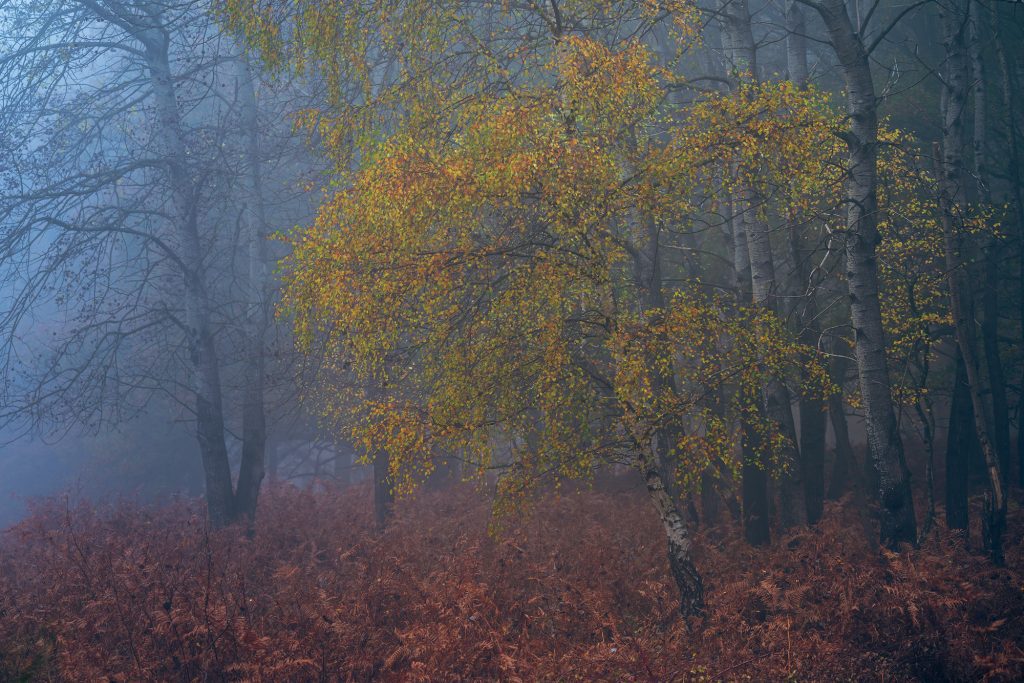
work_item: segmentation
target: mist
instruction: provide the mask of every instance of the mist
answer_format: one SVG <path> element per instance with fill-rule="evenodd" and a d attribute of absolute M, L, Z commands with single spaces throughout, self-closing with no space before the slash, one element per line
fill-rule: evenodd
<path fill-rule="evenodd" d="M 1021 598 L 1024 368 L 1024 7 L 989 1 L 750 0 L 478 2 L 297 0 L 0 0 L 0 573 L 0 680 L 1013 680 L 1024 677 L 1024 602 Z"/>

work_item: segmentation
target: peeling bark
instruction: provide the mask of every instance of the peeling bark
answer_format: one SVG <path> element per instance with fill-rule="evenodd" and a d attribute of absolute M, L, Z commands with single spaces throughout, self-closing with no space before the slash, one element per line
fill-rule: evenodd
<path fill-rule="evenodd" d="M 880 305 L 876 248 L 878 242 L 877 161 L 878 103 L 871 72 L 868 52 L 861 35 L 852 23 L 843 0 L 806 0 L 819 14 L 825 25 L 845 80 L 849 129 L 842 134 L 848 150 L 846 263 L 852 321 L 855 334 L 855 350 L 869 446 L 875 468 L 879 475 L 880 513 L 880 536 L 883 544 L 895 549 L 902 543 L 916 543 L 917 531 L 910 482 L 893 402 Z"/>
<path fill-rule="evenodd" d="M 692 543 L 687 525 L 680 512 L 676 503 L 668 491 L 661 473 L 660 458 L 656 454 L 665 448 L 655 436 L 651 451 L 641 454 L 638 458 L 638 466 L 644 479 L 646 487 L 666 534 L 668 559 L 673 578 L 680 592 L 680 611 L 685 617 L 702 613 L 704 605 L 704 592 L 702 579 L 693 562 L 691 554 Z"/>

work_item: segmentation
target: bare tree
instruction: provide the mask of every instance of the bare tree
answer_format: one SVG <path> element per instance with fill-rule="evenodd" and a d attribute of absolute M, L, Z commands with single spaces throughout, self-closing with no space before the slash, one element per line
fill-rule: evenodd
<path fill-rule="evenodd" d="M 253 515 L 264 470 L 266 431 L 266 359 L 273 341 L 266 334 L 273 289 L 266 255 L 267 214 L 255 84 L 250 69 L 208 14 L 208 3 L 186 0 L 170 4 L 150 1 L 56 0 L 29 4 L 5 3 L 0 60 L 3 115 L 17 152 L 11 152 L 14 170 L 3 194 L 0 263 L 10 310 L 0 320 L 4 336 L 5 407 L 0 417 L 25 428 L 64 429 L 73 424 L 95 427 L 124 418 L 158 392 L 169 396 L 193 419 L 205 475 L 210 521 L 216 527 Z M 241 465 L 236 487 L 233 481 L 230 444 L 238 438 L 230 424 L 234 371 L 223 355 L 244 359 L 241 383 Z M 51 337 L 39 344 L 40 318 L 47 317 Z"/>

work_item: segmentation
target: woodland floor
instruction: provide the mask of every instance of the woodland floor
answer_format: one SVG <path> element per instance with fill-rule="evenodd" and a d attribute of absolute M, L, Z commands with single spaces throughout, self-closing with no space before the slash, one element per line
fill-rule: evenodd
<path fill-rule="evenodd" d="M 207 534 L 196 502 L 157 508 L 128 505 L 97 507 L 50 502 L 3 535 L 0 563 L 0 680 L 242 680 L 269 681 L 361 680 L 822 680 L 1024 680 L 1024 583 L 1021 540 L 1024 518 L 1013 508 L 1005 568 L 994 568 L 981 556 L 968 552 L 940 527 L 923 548 L 898 555 L 870 551 L 857 515 L 833 504 L 819 527 L 787 536 L 767 550 L 747 548 L 733 525 L 702 531 L 697 540 L 697 562 L 706 579 L 707 616 L 686 623 L 675 617 L 675 599 L 657 523 L 641 490 L 565 492 L 546 498 L 529 515 L 506 520 L 503 533 L 487 535 L 488 504 L 471 486 L 461 486 L 401 501 L 392 527 L 381 536 L 372 532 L 368 490 L 311 493 L 283 487 L 266 492 L 254 538 L 232 531 Z"/>

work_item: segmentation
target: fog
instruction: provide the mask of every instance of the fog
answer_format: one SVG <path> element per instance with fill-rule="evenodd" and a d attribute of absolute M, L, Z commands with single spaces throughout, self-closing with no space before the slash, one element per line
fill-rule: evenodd
<path fill-rule="evenodd" d="M 751 0 L 472 2 L 437 0 L 0 0 L 0 529 L 0 594 L 0 679 L 223 680 L 678 680 L 691 678 L 965 680 L 1023 677 L 1019 503 L 1024 480 L 1024 6 L 978 0 Z M 891 630 L 914 656 L 903 657 L 878 635 Z"/>

